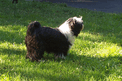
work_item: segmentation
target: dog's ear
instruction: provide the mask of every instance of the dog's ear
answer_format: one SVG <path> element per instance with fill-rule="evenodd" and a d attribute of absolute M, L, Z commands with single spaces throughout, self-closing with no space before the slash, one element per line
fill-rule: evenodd
<path fill-rule="evenodd" d="M 36 21 L 34 21 L 34 27 L 39 28 L 37 27 L 41 27 L 40 23 Z"/>
<path fill-rule="evenodd" d="M 68 22 L 69 20 L 69 24 L 72 30 L 74 28 L 74 24 L 77 22 L 72 18 L 69 18 Z"/>
<path fill-rule="evenodd" d="M 72 27 L 75 23 L 75 20 L 73 18 L 69 18 L 68 21 L 69 21 L 69 25 Z"/>

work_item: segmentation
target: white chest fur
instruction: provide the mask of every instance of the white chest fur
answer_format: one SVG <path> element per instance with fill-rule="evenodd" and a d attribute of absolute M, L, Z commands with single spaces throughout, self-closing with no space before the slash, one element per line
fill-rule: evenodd
<path fill-rule="evenodd" d="M 67 21 L 63 23 L 63 24 L 59 26 L 59 31 L 65 35 L 65 36 L 71 44 L 73 44 L 75 40 L 75 36 L 74 36 L 72 31 L 71 30 Z"/>

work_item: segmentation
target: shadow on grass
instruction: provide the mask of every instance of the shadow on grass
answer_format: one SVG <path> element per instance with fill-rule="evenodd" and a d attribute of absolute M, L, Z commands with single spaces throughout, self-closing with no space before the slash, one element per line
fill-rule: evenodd
<path fill-rule="evenodd" d="M 17 70 L 11 70 L 13 67 L 13 66 L 9 66 L 7 65 L 6 64 L 7 68 L 6 68 L 5 67 L 0 69 L 5 69 L 1 72 L 0 70 L 1 73 L 5 73 L 4 74 L 9 72 L 9 75 L 12 76 L 16 76 L 20 75 L 20 79 L 23 79 L 29 81 L 38 80 L 42 81 L 40 80 L 44 81 L 42 80 L 51 81 L 58 81 L 56 80 L 60 81 L 64 80 L 62 81 L 74 81 L 74 80 L 78 81 L 80 80 L 72 74 L 70 74 L 70 76 L 66 77 L 62 77 L 65 75 L 59 75 L 51 74 L 51 71 L 50 73 L 47 71 L 51 70 L 54 71 L 54 70 L 50 68 L 51 69 L 43 69 L 44 70 L 48 72 L 46 72 L 42 71 L 43 72 L 40 71 L 39 70 L 41 70 L 41 68 L 39 69 L 32 69 L 31 71 L 24 70 L 24 69 L 25 68 L 20 66 L 22 65 L 18 65 L 14 66 L 15 67 L 19 67 L 20 68 L 21 67 L 21 69 L 19 70 L 15 69 Z M 73 76 L 75 77 L 69 77 L 72 76 Z M 8 69 L 9 67 L 9 70 L 6 69 Z M 37 72 L 36 70 L 37 70 L 38 70 Z"/>
<path fill-rule="evenodd" d="M 121 75 L 121 71 L 117 71 L 117 70 L 121 70 L 122 60 L 122 56 L 117 56 L 116 54 L 116 56 L 100 57 L 94 57 L 82 55 L 78 55 L 74 53 L 72 54 L 71 54 L 67 57 L 66 64 L 66 65 L 71 63 L 72 62 L 73 62 L 73 66 L 75 66 L 75 68 L 82 69 L 82 70 L 78 72 L 82 74 L 80 75 L 85 75 L 89 77 L 89 78 L 93 76 L 96 80 L 101 80 L 99 79 L 104 80 L 105 80 L 105 78 L 110 76 L 110 74 L 116 74 L 114 73 L 118 74 L 115 76 L 119 76 L 120 73 Z M 70 66 L 72 67 L 72 63 Z"/>
<path fill-rule="evenodd" d="M 21 32 L 14 32 L 4 31 L 0 30 L 0 36 L 1 34 L 0 39 L 0 41 L 3 42 L 9 42 L 13 44 L 14 42 L 18 44 L 23 43 L 25 39 L 24 35 L 22 34 L 19 33 Z"/>
<path fill-rule="evenodd" d="M 0 48 L 1 55 L 4 54 L 2 55 L 7 55 L 9 58 L 9 56 L 20 55 L 21 54 L 22 55 L 26 55 L 26 51 L 25 50 L 17 49 L 11 48 L 13 49 L 9 48 Z"/>
<path fill-rule="evenodd" d="M 120 76 L 118 75 L 121 74 L 121 71 L 116 71 L 121 69 L 117 67 L 122 64 L 122 57 L 115 56 L 113 57 L 111 56 L 103 58 L 102 57 L 98 58 L 99 57 L 93 57 L 81 55 L 70 54 L 67 58 L 66 60 L 54 61 L 47 61 L 38 63 L 36 62 L 29 62 L 26 60 L 20 60 L 20 64 L 15 64 L 11 65 L 4 63 L 0 64 L 0 70 L 1 74 L 0 75 L 4 73 L 9 73 L 10 76 L 15 76 L 20 75 L 21 79 L 30 80 L 41 80 L 60 81 L 73 81 L 86 80 L 86 79 L 90 80 L 91 77 L 94 77 L 95 80 L 105 80 L 107 76 L 108 78 L 109 76 L 110 75 L 116 73 L 116 76 Z M 11 62 L 15 60 L 17 59 L 15 59 L 11 61 Z M 14 51 L 12 50 L 7 50 L 10 51 Z M 21 53 L 23 53 L 22 51 Z M 24 63 L 21 63 L 22 62 Z M 59 67 L 60 66 L 62 67 Z"/>

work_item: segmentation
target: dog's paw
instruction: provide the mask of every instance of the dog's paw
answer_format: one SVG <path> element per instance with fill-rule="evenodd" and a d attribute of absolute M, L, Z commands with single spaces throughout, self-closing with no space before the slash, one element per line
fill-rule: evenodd
<path fill-rule="evenodd" d="M 55 59 L 59 59 L 57 58 L 61 59 L 65 59 L 67 58 L 63 55 L 65 54 L 57 54 L 59 55 L 55 55 Z"/>
<path fill-rule="evenodd" d="M 45 60 L 43 60 L 39 59 L 38 62 L 45 62 Z"/>
<path fill-rule="evenodd" d="M 66 59 L 66 58 L 63 53 L 61 56 L 62 59 Z"/>

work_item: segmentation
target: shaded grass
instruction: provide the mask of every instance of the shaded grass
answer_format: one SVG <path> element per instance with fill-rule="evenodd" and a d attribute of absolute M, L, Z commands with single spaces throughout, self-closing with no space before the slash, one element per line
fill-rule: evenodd
<path fill-rule="evenodd" d="M 113 80 L 117 81 L 121 81 L 122 79 L 122 38 L 121 40 L 122 34 L 122 14 L 108 13 L 98 12 L 92 11 L 85 9 L 79 9 L 65 6 L 67 5 L 65 4 L 56 4 L 48 2 L 48 3 L 44 2 L 38 3 L 40 2 L 27 2 L 23 0 L 22 0 L 17 4 L 11 4 L 11 0 L 1 0 L 0 3 L 0 58 L 0 80 L 3 81 L 17 81 L 21 80 L 28 81 L 34 81 L 32 80 L 39 81 L 73 81 L 113 81 Z M 45 52 L 46 59 L 43 61 L 39 63 L 35 62 L 30 62 L 29 60 L 25 59 L 26 51 L 26 47 L 24 43 L 24 39 L 26 34 L 27 28 L 26 26 L 32 21 L 36 21 L 35 20 L 40 22 L 42 26 L 46 26 L 57 27 L 70 17 L 74 17 L 72 16 L 83 16 L 84 24 L 85 25 L 85 29 L 80 33 L 78 39 L 77 37 L 73 46 L 69 51 L 69 55 L 67 56 L 66 60 L 54 60 L 50 55 L 48 56 Z"/>

